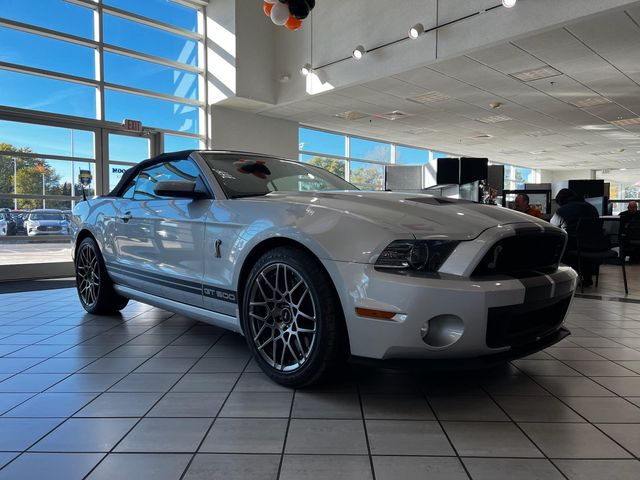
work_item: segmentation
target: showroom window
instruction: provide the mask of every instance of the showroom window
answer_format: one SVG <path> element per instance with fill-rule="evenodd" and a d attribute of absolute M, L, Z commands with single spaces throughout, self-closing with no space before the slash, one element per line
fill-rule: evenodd
<path fill-rule="evenodd" d="M 324 131 L 305 127 L 300 127 L 299 132 L 299 160 L 325 169 L 347 180 L 361 189 L 370 190 L 383 190 L 385 186 L 385 165 L 392 164 L 415 165 L 428 164 L 434 157 L 435 153 L 445 156 L 449 155 L 420 148 L 383 142 L 376 140 Z"/>
<path fill-rule="evenodd" d="M 207 128 L 205 110 L 204 8 L 202 2 L 187 0 L 1 0 L 0 14 L 0 209 L 8 209 L 21 226 L 27 210 L 40 208 L 69 210 L 81 199 L 84 183 L 88 195 L 108 193 L 126 170 L 140 161 L 165 151 L 196 149 L 204 145 Z M 0 266 L 34 261 L 31 255 L 9 255 L 13 244 L 24 242 L 28 232 L 18 228 L 17 238 L 0 238 Z M 47 238 L 46 254 L 36 257 L 45 262 L 70 262 L 69 237 Z M 139 120 L 143 128 L 124 129 L 123 119 Z"/>
<path fill-rule="evenodd" d="M 204 61 L 203 8 L 189 5 L 188 0 L 179 3 L 163 0 L 132 1 L 128 0 L 3 0 L 0 15 L 0 85 L 0 107 L 112 122 L 119 124 L 126 118 L 140 120 L 145 127 L 188 136 L 198 141 L 204 141 Z"/>

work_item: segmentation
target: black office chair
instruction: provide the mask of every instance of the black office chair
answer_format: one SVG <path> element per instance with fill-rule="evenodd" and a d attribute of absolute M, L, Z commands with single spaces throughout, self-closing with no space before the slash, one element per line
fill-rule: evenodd
<path fill-rule="evenodd" d="M 621 238 L 621 245 L 623 249 L 624 257 L 625 259 L 628 254 L 630 257 L 632 262 L 640 257 L 640 219 L 633 219 L 624 226 Z"/>
<path fill-rule="evenodd" d="M 581 281 L 581 290 L 584 294 L 584 286 L 582 280 L 582 265 L 585 259 L 591 261 L 596 265 L 596 276 L 595 287 L 598 287 L 600 265 L 608 260 L 618 259 L 622 267 L 625 291 L 628 295 L 628 288 L 625 263 L 624 248 L 621 241 L 616 243 L 620 245 L 620 253 L 613 250 L 610 238 L 605 234 L 603 226 L 603 220 L 599 218 L 580 218 L 577 224 L 574 236 L 575 242 L 575 249 L 567 250 L 567 255 L 577 258 L 578 271 Z"/>

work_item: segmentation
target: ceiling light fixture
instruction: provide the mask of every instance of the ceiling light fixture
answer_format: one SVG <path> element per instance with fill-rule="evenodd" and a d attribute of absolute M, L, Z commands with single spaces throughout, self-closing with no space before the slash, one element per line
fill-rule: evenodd
<path fill-rule="evenodd" d="M 502 0 L 502 5 L 506 8 L 511 8 L 515 6 L 517 2 L 517 0 Z"/>
<path fill-rule="evenodd" d="M 363 57 L 366 53 L 366 49 L 362 45 L 358 45 L 352 52 L 352 56 L 355 60 L 359 60 L 363 58 Z"/>
<path fill-rule="evenodd" d="M 510 75 L 524 82 L 528 82 L 561 75 L 563 73 L 549 66 L 545 66 L 516 73 Z"/>
<path fill-rule="evenodd" d="M 424 27 L 420 22 L 409 29 L 408 34 L 409 38 L 413 40 L 417 39 L 420 36 L 424 33 Z"/>
<path fill-rule="evenodd" d="M 312 72 L 312 68 L 311 64 L 307 63 L 301 67 L 300 72 L 303 76 L 307 76 Z"/>

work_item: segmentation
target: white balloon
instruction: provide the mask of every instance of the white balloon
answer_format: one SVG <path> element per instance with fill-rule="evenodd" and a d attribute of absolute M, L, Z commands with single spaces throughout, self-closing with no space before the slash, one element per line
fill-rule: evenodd
<path fill-rule="evenodd" d="M 275 2 L 273 7 L 271 11 L 270 17 L 273 23 L 280 26 L 284 25 L 287 21 L 290 14 L 289 9 L 287 5 L 279 2 Z"/>

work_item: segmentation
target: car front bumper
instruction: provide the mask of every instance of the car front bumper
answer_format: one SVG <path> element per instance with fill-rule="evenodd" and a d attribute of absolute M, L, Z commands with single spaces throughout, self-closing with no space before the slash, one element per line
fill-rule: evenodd
<path fill-rule="evenodd" d="M 422 359 L 459 360 L 493 356 L 546 347 L 549 339 L 562 339 L 558 336 L 576 287 L 577 275 L 570 267 L 560 266 L 556 272 L 520 278 L 504 276 L 473 278 L 445 275 L 434 276 L 404 275 L 375 270 L 373 265 L 342 262 L 335 262 L 334 266 L 343 285 L 336 283 L 345 313 L 352 356 L 383 360 L 394 359 Z M 356 313 L 356 308 L 360 308 L 397 313 L 392 319 L 385 320 L 361 316 Z M 428 331 L 425 342 L 422 334 Z"/>

